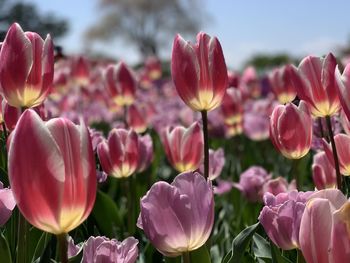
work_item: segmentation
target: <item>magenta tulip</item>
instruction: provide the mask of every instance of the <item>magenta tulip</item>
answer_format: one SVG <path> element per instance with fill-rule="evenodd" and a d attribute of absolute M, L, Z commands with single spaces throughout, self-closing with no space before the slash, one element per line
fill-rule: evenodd
<path fill-rule="evenodd" d="M 105 80 L 105 85 L 112 99 L 117 105 L 122 106 L 131 105 L 135 99 L 135 95 L 137 84 L 136 80 L 135 75 L 131 69 L 123 62 L 120 62 L 116 65 L 109 65 L 106 70 L 104 78 Z"/>
<path fill-rule="evenodd" d="M 139 156 L 140 156 L 137 167 L 137 172 L 142 172 L 146 170 L 150 165 L 153 159 L 153 144 L 151 136 L 147 134 L 148 135 L 146 135 L 139 137 Z"/>
<path fill-rule="evenodd" d="M 31 32 L 23 32 L 22 28 L 15 22 L 9 29 L 1 48 L 0 57 L 0 85 L 2 89 L 2 94 L 9 104 L 14 107 L 34 107 L 40 105 L 48 95 L 52 86 L 54 69 L 54 52 L 53 43 L 49 34 L 44 41 L 37 33 Z"/>
<path fill-rule="evenodd" d="M 336 134 L 334 138 L 335 143 L 337 150 L 337 156 L 338 154 L 340 173 L 347 176 L 349 176 L 350 174 L 350 136 L 345 134 Z M 334 168 L 334 162 L 332 150 L 331 145 L 323 141 L 324 149 L 326 154 L 329 161 L 332 165 Z"/>
<path fill-rule="evenodd" d="M 208 35 L 202 32 L 197 35 L 197 43 L 193 44 L 184 40 L 180 35 L 177 35 L 174 40 L 172 53 L 171 70 L 173 80 L 179 95 L 186 104 L 195 111 L 209 111 L 214 109 L 220 105 L 224 97 L 228 82 L 227 70 L 221 46 L 217 38 Z"/>
<path fill-rule="evenodd" d="M 347 64 L 343 72 L 343 74 L 341 74 L 338 67 L 336 68 L 335 73 L 337 83 L 338 93 L 340 101 L 342 108 L 348 119 L 349 121 L 350 119 L 350 91 L 350 64 Z"/>
<path fill-rule="evenodd" d="M 141 210 L 138 221 L 138 226 L 144 231 L 146 236 L 157 250 L 166 256 L 173 257 L 181 255 L 182 253 L 198 249 L 206 242 L 210 235 L 214 221 L 214 205 L 213 192 L 211 183 L 206 181 L 203 176 L 198 173 L 189 172 L 178 175 L 171 184 L 164 182 L 156 182 L 141 200 L 140 205 Z"/>
<path fill-rule="evenodd" d="M 70 74 L 74 84 L 85 87 L 89 84 L 90 80 L 90 67 L 88 62 L 86 58 L 82 56 L 78 56 L 80 57 L 73 58 L 72 61 L 71 66 L 71 70 Z"/>
<path fill-rule="evenodd" d="M 336 59 L 330 52 L 325 58 L 309 56 L 302 60 L 298 68 L 298 74 L 294 74 L 292 77 L 299 98 L 307 102 L 312 114 L 316 117 L 321 117 L 330 116 L 338 112 L 340 108 L 340 101 L 337 93 L 338 85 L 335 77 Z"/>
<path fill-rule="evenodd" d="M 13 209 L 15 208 L 16 204 L 13 194 L 11 189 L 7 188 L 3 188 L 3 185 L 0 181 L 0 226 L 4 225 L 9 219 L 11 217 Z"/>
<path fill-rule="evenodd" d="M 137 132 L 138 133 L 142 133 L 146 131 L 148 126 L 147 120 L 147 116 L 145 116 L 145 111 L 144 113 L 145 108 L 142 108 L 134 104 L 130 106 L 129 106 L 127 110 L 127 114 L 126 119 L 129 126 L 131 128 Z"/>
<path fill-rule="evenodd" d="M 83 222 L 91 212 L 96 197 L 96 177 L 95 162 L 89 133 L 85 125 L 76 125 L 67 119 L 59 118 L 53 119 L 44 123 L 33 110 L 26 110 L 20 118 L 11 138 L 9 150 L 8 165 L 10 183 L 18 208 L 26 219 L 33 225 L 41 230 L 55 234 L 67 233 Z"/>
<path fill-rule="evenodd" d="M 198 169 L 202 161 L 203 155 L 203 137 L 202 133 L 201 128 L 198 122 L 195 122 L 187 129 L 181 126 L 178 126 L 174 128 L 169 127 L 163 131 L 161 138 L 165 149 L 165 152 L 170 163 L 177 171 L 181 172 L 188 171 L 192 171 Z"/>
<path fill-rule="evenodd" d="M 225 164 L 225 157 L 224 152 L 222 148 L 220 148 L 217 150 L 209 149 L 209 174 L 208 179 L 210 180 L 214 180 L 219 177 L 223 168 Z M 200 167 L 200 172 L 203 173 L 204 171 L 204 167 L 203 163 Z"/>
<path fill-rule="evenodd" d="M 225 123 L 225 124 L 230 125 L 236 124 L 237 123 L 241 123 L 243 119 L 243 110 L 242 95 L 240 90 L 235 88 L 229 88 L 227 90 L 221 106 L 221 110 L 224 117 Z"/>
<path fill-rule="evenodd" d="M 139 160 L 139 140 L 138 136 L 135 131 L 131 130 L 119 129 L 114 129 L 109 133 L 108 140 L 104 140 L 98 145 L 97 150 L 98 155 L 102 168 L 107 174 L 117 178 L 122 178 L 131 176 L 136 170 L 138 166 Z"/>
<path fill-rule="evenodd" d="M 310 151 L 312 136 L 312 118 L 306 105 L 302 100 L 298 107 L 290 103 L 285 106 L 283 105 L 279 105 L 273 110 L 270 121 L 270 138 L 276 149 L 289 159 L 299 159 L 306 155 Z"/>

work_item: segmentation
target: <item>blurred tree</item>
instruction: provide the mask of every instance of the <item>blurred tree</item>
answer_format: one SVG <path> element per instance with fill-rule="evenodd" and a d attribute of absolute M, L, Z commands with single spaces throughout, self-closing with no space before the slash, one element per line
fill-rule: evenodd
<path fill-rule="evenodd" d="M 68 28 L 68 23 L 64 19 L 58 18 L 51 13 L 45 14 L 40 14 L 37 9 L 36 6 L 30 3 L 17 2 L 12 0 L 0 0 L 0 41 L 3 40 L 10 25 L 15 22 L 18 22 L 25 31 L 33 31 L 39 33 L 43 38 L 49 33 L 56 39 L 63 36 L 67 32 Z"/>
<path fill-rule="evenodd" d="M 171 40 L 178 31 L 182 34 L 192 33 L 197 33 L 204 16 L 203 9 L 203 2 L 196 0 L 98 0 L 100 9 L 102 13 L 100 21 L 86 32 L 86 39 L 90 41 L 97 40 L 109 40 L 120 36 L 136 45 L 140 53 L 145 57 L 149 55 L 157 55 L 160 46 L 169 42 L 169 37 Z"/>
<path fill-rule="evenodd" d="M 288 54 L 282 54 L 273 54 L 272 55 L 268 54 L 259 54 L 255 55 L 246 62 L 245 64 L 254 66 L 258 71 L 262 71 L 271 69 L 275 67 L 283 65 L 289 63 L 294 63 L 292 64 L 298 63 L 298 60 L 289 56 Z"/>

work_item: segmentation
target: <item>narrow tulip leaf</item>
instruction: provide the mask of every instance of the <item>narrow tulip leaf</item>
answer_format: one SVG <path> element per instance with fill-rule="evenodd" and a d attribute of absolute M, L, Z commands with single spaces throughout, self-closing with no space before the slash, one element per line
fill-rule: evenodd
<path fill-rule="evenodd" d="M 265 258 L 272 259 L 271 252 L 271 250 L 269 242 L 261 236 L 259 234 L 255 233 L 253 236 L 252 250 L 256 258 Z"/>
<path fill-rule="evenodd" d="M 271 243 L 271 249 L 272 263 L 294 263 L 282 255 L 281 254 L 280 250 L 275 245 Z"/>
<path fill-rule="evenodd" d="M 101 191 L 97 191 L 95 204 L 92 213 L 97 223 L 98 227 L 101 231 L 101 234 L 106 236 L 112 238 L 116 236 L 115 229 L 123 224 L 119 214 L 118 209 L 116 205 L 112 199 L 106 194 Z"/>
<path fill-rule="evenodd" d="M 51 234 L 44 232 L 42 232 L 42 234 L 38 241 L 36 242 L 36 246 L 34 251 L 33 252 L 32 260 L 30 261 L 34 261 L 37 259 L 43 254 L 44 250 L 48 244 L 51 239 Z"/>
<path fill-rule="evenodd" d="M 205 243 L 203 246 L 196 250 L 190 252 L 190 256 L 191 262 L 212 263 L 211 262 L 211 258 L 207 247 Z"/>
<path fill-rule="evenodd" d="M 259 225 L 259 223 L 250 226 L 246 228 L 237 235 L 233 241 L 232 246 L 232 250 L 227 254 L 225 256 L 222 261 L 222 263 L 231 263 L 240 262 L 241 259 L 248 245 L 257 229 Z"/>
<path fill-rule="evenodd" d="M 80 263 L 82 260 L 83 255 L 82 248 L 79 253 L 75 256 L 70 258 L 68 261 L 68 263 Z"/>
<path fill-rule="evenodd" d="M 8 243 L 3 234 L 1 234 L 0 237 L 0 256 L 1 262 L 6 263 L 11 263 L 12 261 L 10 249 Z"/>

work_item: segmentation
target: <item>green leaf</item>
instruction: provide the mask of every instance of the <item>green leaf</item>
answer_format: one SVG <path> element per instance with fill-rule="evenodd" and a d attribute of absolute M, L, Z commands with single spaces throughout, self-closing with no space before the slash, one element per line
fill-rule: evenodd
<path fill-rule="evenodd" d="M 112 199 L 106 194 L 101 191 L 97 191 L 95 204 L 92 213 L 97 223 L 98 227 L 102 232 L 102 234 L 110 238 L 116 237 L 115 228 L 119 226 L 123 225 L 122 221 L 120 217 L 118 209 L 116 205 Z"/>
<path fill-rule="evenodd" d="M 40 238 L 36 243 L 36 246 L 34 252 L 33 251 L 32 261 L 34 261 L 40 257 L 43 253 L 48 244 L 51 239 L 51 234 L 44 232 L 43 232 Z"/>
<path fill-rule="evenodd" d="M 8 243 L 3 234 L 0 234 L 0 256 L 1 262 L 6 263 L 11 263 L 12 261 L 10 249 Z"/>
<path fill-rule="evenodd" d="M 164 262 L 167 263 L 181 263 L 181 256 L 177 257 L 164 257 Z"/>
<path fill-rule="evenodd" d="M 246 228 L 237 235 L 233 241 L 232 246 L 232 250 L 223 258 L 222 263 L 231 263 L 240 262 L 241 257 L 243 256 L 246 249 L 249 243 L 257 229 L 259 225 L 259 223 L 250 226 Z"/>
<path fill-rule="evenodd" d="M 293 263 L 293 262 L 286 258 L 282 255 L 281 254 L 280 249 L 271 243 L 271 248 L 272 262 L 275 263 Z"/>
<path fill-rule="evenodd" d="M 265 258 L 272 259 L 271 252 L 271 250 L 269 242 L 261 236 L 259 234 L 255 233 L 253 236 L 253 239 L 252 250 L 256 258 Z"/>
<path fill-rule="evenodd" d="M 205 243 L 203 246 L 196 250 L 190 252 L 190 256 L 191 262 L 212 263 L 211 262 L 211 260 L 209 252 L 206 245 Z"/>

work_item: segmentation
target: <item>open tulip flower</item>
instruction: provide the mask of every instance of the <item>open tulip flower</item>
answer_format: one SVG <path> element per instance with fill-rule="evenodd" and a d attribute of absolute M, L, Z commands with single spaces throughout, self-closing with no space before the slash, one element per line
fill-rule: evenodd
<path fill-rule="evenodd" d="M 207 182 L 201 174 L 189 172 L 178 175 L 171 184 L 164 182 L 158 182 L 154 184 L 144 197 L 140 200 L 140 213 L 138 221 L 138 226 L 142 229 L 147 237 L 159 252 L 166 256 L 173 257 L 179 256 L 183 253 L 195 250 L 201 247 L 206 242 L 210 235 L 214 221 L 214 203 L 212 186 L 210 182 Z"/>
<path fill-rule="evenodd" d="M 340 103 L 337 90 L 338 90 L 338 85 L 335 77 L 336 59 L 330 52 L 326 57 L 320 57 L 308 56 L 302 60 L 298 68 L 298 74 L 293 74 L 292 78 L 299 98 L 307 103 L 310 108 L 312 114 L 316 117 L 321 117 L 330 116 L 338 112 L 340 108 Z"/>
<path fill-rule="evenodd" d="M 85 125 L 76 125 L 67 119 L 59 118 L 53 119 L 44 123 L 33 110 L 26 110 L 20 118 L 12 135 L 9 148 L 8 167 L 10 183 L 18 208 L 25 218 L 34 226 L 44 231 L 55 234 L 67 233 L 75 228 L 83 222 L 91 212 L 96 197 L 96 175 L 95 162 L 89 133 Z"/>
<path fill-rule="evenodd" d="M 193 44 L 184 40 L 180 35 L 176 35 L 173 45 L 171 65 L 171 72 L 174 83 L 179 95 L 186 104 L 195 111 L 209 111 L 214 109 L 220 105 L 224 97 L 228 82 L 227 70 L 221 46 L 217 38 L 208 35 L 202 32 L 197 35 L 197 43 Z"/>
<path fill-rule="evenodd" d="M 15 22 L 9 29 L 1 48 L 0 55 L 0 85 L 2 88 L 2 94 L 10 106 L 19 108 L 24 107 L 28 108 L 40 105 L 48 95 L 52 86 L 54 70 L 54 51 L 52 38 L 48 35 L 44 41 L 37 33 L 31 32 L 23 32 L 22 28 Z"/>
<path fill-rule="evenodd" d="M 161 137 L 165 150 L 168 159 L 171 164 L 176 170 L 180 172 L 191 171 L 196 170 L 200 165 L 202 161 L 203 155 L 203 137 L 199 123 L 195 122 L 187 129 L 181 126 L 178 126 L 174 128 L 169 127 L 164 130 Z"/>
<path fill-rule="evenodd" d="M 312 136 L 312 119 L 307 106 L 302 100 L 298 107 L 292 103 L 285 105 L 287 106 L 281 105 L 277 106 L 273 111 L 270 121 L 270 138 L 276 149 L 282 153 L 286 157 L 290 159 L 299 159 L 306 155 L 310 151 Z"/>
<path fill-rule="evenodd" d="M 117 178 L 122 178 L 131 176 L 136 170 L 138 166 L 139 162 L 139 138 L 135 131 L 131 130 L 119 129 L 114 129 L 109 133 L 108 140 L 104 140 L 98 145 L 97 150 L 98 155 L 102 168 L 107 174 Z"/>

